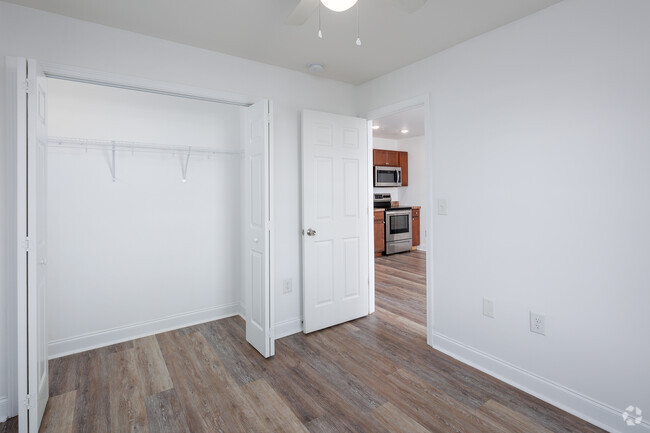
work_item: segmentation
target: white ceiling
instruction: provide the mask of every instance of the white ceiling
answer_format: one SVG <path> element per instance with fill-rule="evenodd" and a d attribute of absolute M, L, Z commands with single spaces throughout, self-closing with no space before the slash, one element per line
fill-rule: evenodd
<path fill-rule="evenodd" d="M 338 14 L 323 7 L 322 25 L 324 37 L 321 41 L 317 36 L 318 21 L 315 13 L 302 27 L 284 25 L 286 19 L 299 0 L 15 0 L 7 0 L 14 3 L 130 31 L 300 71 L 307 71 L 308 64 L 317 62 L 325 65 L 322 76 L 355 84 L 360 84 L 443 50 L 461 42 L 540 10 L 561 0 L 430 0 L 416 13 L 408 14 L 396 9 L 388 2 L 381 0 L 359 0 L 362 47 L 356 47 L 356 7 Z"/>
<path fill-rule="evenodd" d="M 373 130 L 373 137 L 391 139 L 400 139 L 423 136 L 425 132 L 424 127 L 424 106 L 420 106 L 392 114 L 388 116 L 373 120 L 373 126 L 378 125 L 379 129 Z M 400 133 L 404 129 L 408 129 L 409 133 Z"/>

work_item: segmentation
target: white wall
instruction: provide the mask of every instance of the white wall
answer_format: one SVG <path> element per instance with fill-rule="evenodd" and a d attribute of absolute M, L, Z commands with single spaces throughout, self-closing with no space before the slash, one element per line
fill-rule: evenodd
<path fill-rule="evenodd" d="M 239 209 L 240 205 L 240 156 L 223 154 L 209 157 L 196 154 L 189 158 L 187 183 L 181 181 L 185 154 L 116 152 L 116 182 L 112 182 L 107 151 L 50 147 L 48 166 L 48 338 L 51 357 L 105 345 L 169 327 L 218 318 L 239 313 L 240 263 Z M 53 136 L 194 146 L 226 151 L 240 152 L 240 107 L 182 98 L 58 80 L 48 80 L 48 133 Z"/>
<path fill-rule="evenodd" d="M 273 209 L 277 240 L 275 253 L 276 309 L 275 313 L 276 323 L 286 331 L 300 326 L 301 313 L 300 202 L 300 171 L 299 130 L 300 110 L 305 108 L 355 116 L 358 111 L 358 91 L 357 87 L 280 68 L 67 18 L 6 3 L 0 2 L 0 83 L 5 81 L 5 56 L 25 56 L 44 61 L 217 90 L 250 96 L 251 103 L 260 97 L 272 98 L 274 106 L 274 160 L 276 196 L 278 200 Z M 4 297 L 9 289 L 15 287 L 15 275 L 10 264 L 1 285 L 0 292 Z M 15 356 L 15 347 L 8 347 L 5 334 L 0 336 L 0 366 L 4 365 L 6 356 Z M 4 138 L 0 158 L 0 166 L 11 168 L 10 144 Z M 2 201 L 0 212 L 5 217 L 14 213 L 15 203 Z M 289 278 L 293 280 L 293 292 L 282 295 L 282 280 Z M 7 395 L 7 373 L 0 375 L 0 396 Z M 13 190 L 15 185 L 10 177 L 7 183 L 3 179 L 4 194 Z M 0 314 L 0 324 L 7 320 L 7 306 L 3 304 Z M 6 222 L 4 235 L 13 237 L 11 224 Z M 0 130 L 5 131 L 5 116 L 1 116 Z M 4 86 L 1 95 L 5 101 Z"/>
<path fill-rule="evenodd" d="M 423 94 L 430 94 L 432 142 L 435 198 L 448 198 L 449 215 L 434 217 L 434 310 L 435 345 L 615 430 L 625 430 L 620 411 L 629 405 L 650 408 L 650 346 L 649 341 L 650 269 L 650 169 L 650 25 L 650 3 L 645 0 L 568 0 L 361 86 L 364 112 Z M 547 333 L 544 337 L 528 332 L 528 312 L 532 310 L 547 315 Z M 482 297 L 494 299 L 496 319 L 489 319 L 481 315 Z"/>

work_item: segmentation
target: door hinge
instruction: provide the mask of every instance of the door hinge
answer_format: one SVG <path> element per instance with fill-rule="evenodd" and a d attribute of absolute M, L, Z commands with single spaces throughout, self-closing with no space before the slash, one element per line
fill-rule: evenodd
<path fill-rule="evenodd" d="M 270 114 L 269 113 L 266 117 L 267 124 L 271 124 L 272 122 L 272 115 Z"/>
<path fill-rule="evenodd" d="M 28 94 L 30 93 L 30 82 L 27 78 L 24 82 L 24 85 L 25 93 Z"/>
<path fill-rule="evenodd" d="M 24 400 L 23 403 L 25 407 L 25 408 L 29 410 L 33 408 L 31 400 L 31 395 L 27 395 Z"/>
<path fill-rule="evenodd" d="M 24 247 L 25 251 L 29 251 L 30 249 L 30 238 L 28 237 L 26 237 L 24 241 Z"/>

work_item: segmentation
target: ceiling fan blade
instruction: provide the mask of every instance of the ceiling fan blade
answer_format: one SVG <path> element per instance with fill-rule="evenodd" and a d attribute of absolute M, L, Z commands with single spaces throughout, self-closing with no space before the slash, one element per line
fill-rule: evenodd
<path fill-rule="evenodd" d="M 413 13 L 419 9 L 425 4 L 427 0 L 389 0 L 394 6 L 408 13 Z"/>
<path fill-rule="evenodd" d="M 319 6 L 320 0 L 301 0 L 289 16 L 285 22 L 285 24 L 290 25 L 294 25 L 298 26 L 304 24 L 312 14 Z"/>

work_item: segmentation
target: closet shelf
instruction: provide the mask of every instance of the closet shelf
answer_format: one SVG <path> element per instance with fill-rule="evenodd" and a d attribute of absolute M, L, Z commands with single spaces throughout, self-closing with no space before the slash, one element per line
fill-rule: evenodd
<path fill-rule="evenodd" d="M 108 150 L 136 152 L 165 152 L 183 154 L 190 152 L 194 155 L 243 155 L 242 151 L 223 151 L 207 147 L 193 146 L 185 146 L 139 142 L 119 141 L 90 139 L 50 136 L 47 141 L 51 147 L 59 147 Z"/>
<path fill-rule="evenodd" d="M 183 159 L 181 165 L 182 181 L 186 182 L 190 155 L 216 156 L 217 155 L 243 155 L 242 151 L 223 151 L 205 147 L 158 144 L 137 142 L 117 141 L 49 136 L 48 145 L 52 147 L 91 149 L 107 150 L 111 152 L 111 157 L 109 163 L 110 174 L 114 183 L 116 180 L 116 159 L 115 155 L 117 151 L 128 151 L 132 153 L 139 152 L 162 152 L 182 155 Z"/>

